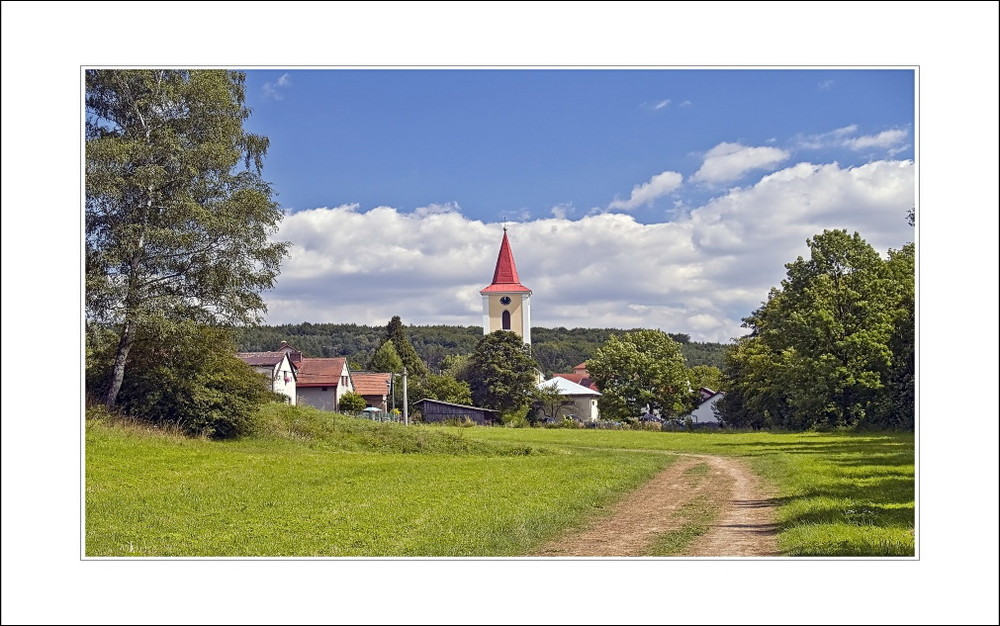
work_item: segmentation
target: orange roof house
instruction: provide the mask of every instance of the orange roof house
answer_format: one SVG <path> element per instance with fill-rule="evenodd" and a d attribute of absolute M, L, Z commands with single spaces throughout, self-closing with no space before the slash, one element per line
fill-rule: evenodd
<path fill-rule="evenodd" d="M 391 382 L 392 374 L 388 373 L 354 372 L 352 376 L 355 392 L 364 398 L 369 407 L 374 407 L 388 412 L 387 400 L 391 392 Z"/>
<path fill-rule="evenodd" d="M 340 398 L 349 391 L 354 391 L 353 385 L 346 358 L 339 357 L 335 358 L 303 358 L 298 363 L 297 387 L 300 403 L 309 405 L 322 410 L 334 411 L 338 410 Z"/>

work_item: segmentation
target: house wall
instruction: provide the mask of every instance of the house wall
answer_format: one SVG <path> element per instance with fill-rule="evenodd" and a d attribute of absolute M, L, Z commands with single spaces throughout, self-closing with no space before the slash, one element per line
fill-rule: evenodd
<path fill-rule="evenodd" d="M 320 387 L 303 387 L 299 386 L 297 390 L 298 404 L 311 406 L 326 411 L 336 411 L 337 403 L 336 386 L 328 386 L 325 391 Z"/>
<path fill-rule="evenodd" d="M 292 405 L 297 404 L 296 382 L 290 362 L 287 357 L 276 365 L 273 372 L 272 385 L 272 390 L 288 397 Z"/>
<path fill-rule="evenodd" d="M 498 419 L 497 415 L 480 410 L 428 403 L 422 403 L 421 408 L 424 422 L 433 422 L 442 421 L 450 419 L 460 419 L 467 417 L 479 424 L 484 424 L 488 421 L 492 421 Z"/>
<path fill-rule="evenodd" d="M 346 392 L 355 392 L 346 361 L 342 370 L 340 381 L 335 390 L 336 392 L 335 406 L 339 406 L 340 399 Z"/>
<path fill-rule="evenodd" d="M 713 409 L 715 405 L 722 396 L 720 394 L 716 394 L 709 399 L 698 406 L 691 414 L 692 420 L 697 423 L 714 423 L 718 425 L 719 421 Z"/>

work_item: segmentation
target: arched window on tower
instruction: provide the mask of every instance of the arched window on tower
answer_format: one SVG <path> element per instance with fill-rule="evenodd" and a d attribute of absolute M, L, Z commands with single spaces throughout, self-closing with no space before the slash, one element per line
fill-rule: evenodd
<path fill-rule="evenodd" d="M 502 330 L 511 330 L 511 317 L 510 312 L 506 310 L 502 312 Z"/>

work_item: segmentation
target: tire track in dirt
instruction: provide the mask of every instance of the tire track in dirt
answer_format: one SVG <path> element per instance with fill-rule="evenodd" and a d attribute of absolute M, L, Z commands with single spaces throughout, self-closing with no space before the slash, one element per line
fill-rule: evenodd
<path fill-rule="evenodd" d="M 707 532 L 696 539 L 677 556 L 778 556 L 773 505 L 761 482 L 741 461 L 734 458 L 669 452 L 680 458 L 617 504 L 609 516 L 603 517 L 590 525 L 549 542 L 530 556 L 566 556 L 627 557 L 644 556 L 659 536 L 679 529 L 686 523 L 680 509 L 697 498 L 721 510 Z M 691 471 L 701 463 L 708 464 L 708 472 L 702 477 Z"/>

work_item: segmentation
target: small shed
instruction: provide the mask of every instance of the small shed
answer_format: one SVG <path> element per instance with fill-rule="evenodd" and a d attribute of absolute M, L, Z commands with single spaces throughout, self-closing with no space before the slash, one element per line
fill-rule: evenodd
<path fill-rule="evenodd" d="M 423 399 L 415 403 L 423 415 L 423 422 L 438 422 L 448 420 L 461 420 L 466 417 L 480 425 L 500 423 L 500 411 L 446 402 L 430 399 Z"/>

